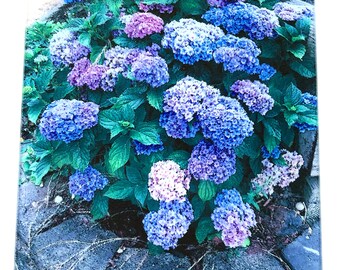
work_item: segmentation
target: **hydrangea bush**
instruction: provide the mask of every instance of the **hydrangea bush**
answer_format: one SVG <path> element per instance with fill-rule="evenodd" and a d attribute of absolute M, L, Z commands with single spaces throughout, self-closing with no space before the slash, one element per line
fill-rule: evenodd
<path fill-rule="evenodd" d="M 316 76 L 313 49 L 308 42 L 314 11 L 280 1 L 192 0 L 98 0 L 94 1 L 65 1 L 70 11 L 63 22 L 36 23 L 27 30 L 27 46 L 25 54 L 25 76 L 23 94 L 23 114 L 28 120 L 23 127 L 33 141 L 31 155 L 34 159 L 28 170 L 32 181 L 39 186 L 47 175 L 63 173 L 68 178 L 70 198 L 92 202 L 91 211 L 94 219 L 102 219 L 108 215 L 109 199 L 130 201 L 145 212 L 143 224 L 150 246 L 167 250 L 176 248 L 180 239 L 190 230 L 194 231 L 198 244 L 219 237 L 227 247 L 233 248 L 247 245 L 256 226 L 256 213 L 261 210 L 258 200 L 288 186 L 299 178 L 304 161 L 298 152 L 297 137 L 298 133 L 317 129 L 317 99 L 314 88 Z"/>

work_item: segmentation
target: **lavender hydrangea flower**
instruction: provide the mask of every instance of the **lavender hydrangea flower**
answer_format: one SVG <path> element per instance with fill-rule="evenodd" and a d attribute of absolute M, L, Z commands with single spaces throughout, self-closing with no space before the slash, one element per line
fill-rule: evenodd
<path fill-rule="evenodd" d="M 192 206 L 186 198 L 184 201 L 179 201 L 175 200 L 170 202 L 160 202 L 160 209 L 156 212 L 151 212 L 147 214 L 143 220 L 144 228 L 147 234 L 147 239 L 155 245 L 160 246 L 167 251 L 171 248 L 176 248 L 178 240 L 184 236 L 188 230 L 190 225 L 194 218 Z"/>
<path fill-rule="evenodd" d="M 238 99 L 243 101 L 247 106 L 251 112 L 257 112 L 261 114 L 261 115 L 265 115 L 268 111 L 272 109 L 274 105 L 274 100 L 269 94 L 269 88 L 265 85 L 257 81 L 252 82 L 249 80 L 238 80 L 232 85 L 230 89 L 232 95 L 235 95 Z"/>
<path fill-rule="evenodd" d="M 213 7 L 222 7 L 228 4 L 236 2 L 243 2 L 246 0 L 207 0 L 208 4 Z"/>
<path fill-rule="evenodd" d="M 302 96 L 302 100 L 301 104 L 309 107 L 312 109 L 316 109 L 317 107 L 317 97 L 308 93 L 303 93 Z M 309 131 L 317 130 L 318 127 L 316 125 L 312 125 L 304 122 L 296 122 L 291 126 L 293 126 L 299 129 L 299 132 L 304 133 L 304 132 Z"/>
<path fill-rule="evenodd" d="M 127 21 L 126 25 L 124 30 L 128 37 L 133 38 L 137 38 L 141 39 L 152 34 L 156 33 L 160 33 L 163 29 L 164 24 L 163 20 L 159 17 L 151 13 L 143 13 L 137 12 L 132 15 L 131 19 Z"/>
<path fill-rule="evenodd" d="M 156 200 L 168 202 L 174 200 L 183 200 L 189 187 L 190 182 L 191 178 L 187 170 L 181 170 L 180 166 L 172 160 L 166 161 L 160 161 L 153 164 L 151 168 L 150 172 L 148 176 L 148 185 L 150 194 L 152 198 Z"/>
<path fill-rule="evenodd" d="M 168 13 L 168 14 L 172 13 L 174 8 L 173 5 L 157 4 L 148 4 L 140 3 L 138 7 L 139 7 L 140 10 L 146 12 L 150 11 L 157 10 L 161 13 Z"/>
<path fill-rule="evenodd" d="M 67 79 L 70 84 L 74 86 L 80 87 L 84 85 L 83 78 L 83 76 L 91 64 L 90 60 L 85 57 L 75 62 L 74 66 L 70 73 L 68 74 Z"/>
<path fill-rule="evenodd" d="M 279 158 L 281 154 L 281 149 L 280 151 L 279 146 L 275 146 L 275 147 L 272 152 L 269 152 L 267 148 L 264 145 L 261 149 L 262 157 L 266 159 L 273 158 L 273 159 L 277 159 Z"/>
<path fill-rule="evenodd" d="M 148 52 L 153 56 L 158 56 L 159 51 L 161 48 L 158 44 L 154 43 L 150 46 L 148 46 L 145 48 L 147 52 Z"/>
<path fill-rule="evenodd" d="M 274 186 L 279 186 L 283 188 L 288 186 L 290 183 L 295 181 L 299 176 L 299 172 L 304 162 L 302 156 L 295 152 L 290 152 L 286 150 L 282 150 L 283 154 L 282 156 L 287 164 L 283 166 L 276 165 L 272 163 L 267 159 L 264 159 L 262 162 L 263 168 L 261 173 L 251 180 L 254 191 L 259 189 L 259 195 L 271 195 L 274 191 Z"/>
<path fill-rule="evenodd" d="M 77 39 L 77 35 L 68 29 L 64 29 L 59 31 L 53 35 L 50 41 L 49 49 L 52 61 L 55 66 L 65 65 L 67 66 L 86 56 L 90 53 L 90 49 L 88 47 L 81 45 Z"/>
<path fill-rule="evenodd" d="M 192 152 L 189 160 L 188 169 L 190 173 L 197 180 L 207 180 L 212 181 L 217 184 L 220 184 L 228 180 L 228 178 L 236 172 L 236 155 L 234 149 L 225 149 L 221 150 L 211 143 L 206 141 L 202 141 L 197 145 L 195 146 Z"/>
<path fill-rule="evenodd" d="M 95 191 L 99 189 L 103 189 L 108 183 L 108 179 L 105 177 L 98 171 L 90 166 L 88 166 L 83 172 L 78 170 L 74 174 L 69 177 L 69 189 L 71 194 L 80 196 L 82 198 L 87 201 L 91 201 L 93 199 Z"/>
<path fill-rule="evenodd" d="M 277 16 L 283 20 L 288 21 L 295 21 L 299 19 L 305 18 L 309 18 L 314 16 L 314 11 L 312 7 L 312 4 L 311 6 L 301 5 L 293 3 L 287 2 L 279 2 L 274 5 L 273 10 Z"/>
<path fill-rule="evenodd" d="M 271 38 L 276 36 L 275 28 L 279 27 L 279 21 L 277 17 L 274 12 L 265 8 L 258 8 L 257 6 L 246 3 L 240 2 L 236 2 L 225 5 L 220 8 L 212 8 L 203 15 L 202 18 L 216 26 L 221 26 L 229 32 L 227 33 L 236 34 L 242 31 L 246 32 L 251 39 L 261 40 L 267 37 Z"/>
<path fill-rule="evenodd" d="M 224 190 L 219 194 L 218 194 L 214 204 L 217 205 L 212 214 L 211 218 L 214 224 L 214 228 L 219 231 L 222 231 L 222 240 L 226 246 L 233 248 L 236 247 L 241 246 L 247 238 L 251 236 L 250 228 L 256 226 L 255 214 L 249 204 L 243 203 L 242 199 L 239 193 L 235 188 L 231 190 Z"/>
<path fill-rule="evenodd" d="M 43 112 L 39 127 L 41 134 L 48 140 L 60 140 L 67 143 L 82 138 L 84 130 L 91 128 L 97 124 L 98 120 L 99 105 L 91 102 L 86 102 L 75 100 L 68 100 L 62 99 L 53 102 L 47 106 L 46 110 Z"/>
<path fill-rule="evenodd" d="M 224 32 L 219 28 L 212 25 L 199 22 L 193 19 L 184 19 L 184 18 L 177 21 L 173 21 L 165 25 L 164 30 L 164 36 L 162 40 L 162 47 L 172 49 L 175 58 L 185 64 L 191 64 L 191 65 L 200 60 L 207 61 L 211 61 L 213 52 L 216 48 L 216 43 L 218 39 L 224 36 Z"/>
<path fill-rule="evenodd" d="M 248 117 L 245 111 L 236 99 L 221 96 L 218 100 L 218 104 L 207 108 L 199 112 L 198 118 L 204 137 L 212 140 L 217 147 L 221 149 L 232 148 L 239 146 L 245 138 L 253 134 L 253 122 Z"/>
<path fill-rule="evenodd" d="M 160 151 L 164 150 L 164 148 L 163 143 L 159 144 L 145 145 L 135 140 L 133 140 L 132 143 L 137 154 L 138 155 L 150 155 L 151 153 Z"/>

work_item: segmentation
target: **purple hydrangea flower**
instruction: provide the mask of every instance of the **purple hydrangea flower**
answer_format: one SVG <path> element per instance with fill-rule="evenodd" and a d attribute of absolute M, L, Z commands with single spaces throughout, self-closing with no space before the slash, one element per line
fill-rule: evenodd
<path fill-rule="evenodd" d="M 42 135 L 48 140 L 60 140 L 68 143 L 72 141 L 77 140 L 83 137 L 83 130 L 91 128 L 97 124 L 98 120 L 99 105 L 91 102 L 86 102 L 75 100 L 68 100 L 62 99 L 53 102 L 47 106 L 46 110 L 43 113 L 40 121 L 39 128 Z"/>
<path fill-rule="evenodd" d="M 253 134 L 253 122 L 249 118 L 244 110 L 236 99 L 221 96 L 218 100 L 218 104 L 207 108 L 199 112 L 198 117 L 203 133 L 204 137 L 212 140 L 217 147 L 221 149 L 232 148 L 239 146 L 245 138 Z"/>
<path fill-rule="evenodd" d="M 78 170 L 74 174 L 69 177 L 69 189 L 71 194 L 80 196 L 82 198 L 87 201 L 91 201 L 93 199 L 95 191 L 99 189 L 103 189 L 108 183 L 108 179 L 105 177 L 98 171 L 90 166 L 88 166 L 83 172 Z"/>
<path fill-rule="evenodd" d="M 236 172 L 236 155 L 234 149 L 225 149 L 221 150 L 211 143 L 206 141 L 202 141 L 197 145 L 195 146 L 192 152 L 189 160 L 188 169 L 190 173 L 197 180 L 207 180 L 212 181 L 217 184 L 220 184 L 228 180 L 228 178 Z"/>
<path fill-rule="evenodd" d="M 181 170 L 180 166 L 172 160 L 166 161 L 160 161 L 153 164 L 151 168 L 150 172 L 148 176 L 148 185 L 150 194 L 152 198 L 156 200 L 168 202 L 174 200 L 183 200 L 186 193 L 189 188 L 191 177 L 187 170 Z"/>
<path fill-rule="evenodd" d="M 207 0 L 207 1 L 210 6 L 217 7 L 222 7 L 228 4 L 236 2 L 243 2 L 246 0 Z"/>
<path fill-rule="evenodd" d="M 274 100 L 269 94 L 269 88 L 265 85 L 257 81 L 252 82 L 249 80 L 238 80 L 232 85 L 230 89 L 232 95 L 236 96 L 238 99 L 243 101 L 247 106 L 251 112 L 257 112 L 261 114 L 261 115 L 265 115 L 268 111 L 272 109 L 274 105 Z"/>
<path fill-rule="evenodd" d="M 68 74 L 67 79 L 70 84 L 74 86 L 80 87 L 84 85 L 83 78 L 83 76 L 87 70 L 91 65 L 91 64 L 90 60 L 85 57 L 75 62 L 74 66 L 70 73 Z"/>
<path fill-rule="evenodd" d="M 316 109 L 317 107 L 317 97 L 308 93 L 303 93 L 302 96 L 302 105 L 305 105 L 311 108 L 312 109 Z M 302 132 L 317 130 L 318 127 L 314 125 L 311 125 L 307 123 L 303 122 L 296 122 L 291 126 L 293 126 L 299 129 L 299 132 L 304 133 Z"/>
<path fill-rule="evenodd" d="M 183 201 L 160 202 L 160 209 L 156 212 L 151 212 L 147 214 L 143 220 L 144 228 L 147 234 L 147 239 L 155 245 L 160 246 L 167 251 L 171 248 L 176 248 L 178 240 L 184 236 L 188 230 L 190 225 L 194 218 L 192 206 L 187 199 Z"/>
<path fill-rule="evenodd" d="M 139 7 L 140 10 L 146 12 L 150 11 L 157 10 L 161 13 L 168 13 L 168 14 L 172 13 L 174 8 L 173 5 L 157 4 L 148 4 L 140 3 L 138 7 Z"/>
<path fill-rule="evenodd" d="M 283 20 L 288 21 L 295 21 L 299 19 L 313 17 L 314 15 L 314 11 L 312 6 L 302 5 L 297 4 L 288 2 L 279 2 L 274 5 L 273 10 L 277 16 Z"/>
<path fill-rule="evenodd" d="M 247 33 L 251 39 L 261 40 L 267 37 L 271 38 L 276 36 L 275 28 L 279 27 L 279 21 L 277 17 L 274 12 L 269 10 L 265 8 L 261 8 L 247 3 L 239 2 L 238 2 L 225 5 L 220 8 L 212 8 L 208 11 L 202 16 L 205 20 L 211 23 L 216 26 L 223 26 L 229 33 L 233 34 L 237 34 L 243 31 Z"/>
<path fill-rule="evenodd" d="M 250 228 L 256 226 L 255 214 L 249 204 L 244 204 L 240 195 L 236 189 L 231 190 L 224 190 L 219 194 L 218 194 L 214 204 L 217 205 L 212 214 L 211 218 L 214 224 L 214 228 L 219 231 L 222 231 L 222 240 L 226 246 L 233 248 L 236 247 L 241 246 L 247 238 L 251 236 Z"/>
<path fill-rule="evenodd" d="M 178 21 L 173 21 L 165 25 L 164 30 L 164 36 L 162 40 L 162 47 L 172 49 L 175 58 L 185 64 L 193 64 L 199 60 L 208 61 L 212 59 L 213 52 L 216 48 L 216 41 L 224 35 L 224 32 L 219 28 L 209 24 L 202 23 L 192 19 L 181 19 Z"/>
<path fill-rule="evenodd" d="M 90 53 L 90 49 L 88 47 L 81 45 L 77 39 L 77 35 L 68 29 L 64 29 L 59 31 L 53 35 L 50 41 L 49 49 L 52 61 L 55 66 L 65 65 L 67 66 L 86 56 Z"/>
<path fill-rule="evenodd" d="M 264 145 L 261 149 L 262 157 L 266 159 L 273 158 L 273 159 L 277 159 L 279 158 L 281 154 L 281 149 L 280 151 L 279 146 L 276 146 L 273 150 L 272 152 L 269 152 L 267 148 Z"/>
<path fill-rule="evenodd" d="M 158 56 L 158 54 L 161 48 L 158 44 L 154 43 L 150 46 L 147 46 L 146 49 L 146 51 L 150 53 L 153 56 Z"/>
<path fill-rule="evenodd" d="M 138 155 L 150 155 L 151 153 L 160 151 L 164 150 L 164 147 L 162 141 L 161 144 L 157 144 L 145 145 L 135 140 L 132 141 L 134 147 L 137 154 Z"/>
<path fill-rule="evenodd" d="M 138 12 L 133 14 L 131 18 L 126 23 L 125 29 L 124 30 L 128 37 L 133 38 L 140 38 L 140 39 L 150 35 L 154 33 L 160 33 L 163 29 L 164 22 L 161 18 L 151 13 L 142 13 Z"/>
<path fill-rule="evenodd" d="M 272 163 L 267 159 L 264 159 L 262 162 L 263 168 L 261 173 L 251 180 L 252 184 L 254 190 L 259 190 L 259 195 L 271 195 L 274 191 L 274 186 L 279 186 L 283 188 L 289 185 L 290 183 L 295 181 L 299 176 L 299 172 L 304 162 L 302 156 L 295 152 L 290 152 L 286 150 L 282 150 L 283 154 L 282 156 L 287 164 L 283 166 L 276 165 Z"/>

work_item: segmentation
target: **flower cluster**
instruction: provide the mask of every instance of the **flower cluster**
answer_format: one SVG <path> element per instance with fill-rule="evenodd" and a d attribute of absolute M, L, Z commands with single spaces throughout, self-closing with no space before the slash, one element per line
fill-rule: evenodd
<path fill-rule="evenodd" d="M 274 105 L 274 100 L 269 94 L 269 88 L 265 85 L 257 81 L 252 82 L 249 80 L 238 80 L 232 85 L 230 89 L 232 95 L 235 95 L 238 99 L 243 101 L 248 107 L 251 112 L 257 112 L 261 114 L 261 115 L 265 115 L 268 111 L 272 109 Z"/>
<path fill-rule="evenodd" d="M 181 19 L 178 21 L 173 21 L 165 25 L 164 30 L 164 36 L 162 40 L 162 46 L 165 48 L 171 48 L 175 58 L 185 64 L 193 64 L 199 60 L 208 61 L 212 59 L 213 52 L 216 48 L 216 44 L 217 40 L 224 36 L 224 32 L 219 28 L 212 25 L 199 22 L 193 19 Z"/>
<path fill-rule="evenodd" d="M 68 66 L 83 57 L 86 57 L 90 52 L 89 48 L 80 44 L 75 33 L 72 32 L 68 29 L 64 29 L 59 31 L 53 35 L 50 41 L 49 49 L 52 61 L 55 66 L 66 65 Z"/>
<path fill-rule="evenodd" d="M 147 234 L 147 239 L 155 245 L 160 246 L 165 250 L 168 250 L 177 246 L 178 239 L 182 238 L 188 230 L 191 222 L 194 218 L 192 206 L 186 198 L 184 201 L 178 201 L 176 200 L 168 202 L 160 202 L 160 209 L 156 212 L 151 212 L 147 214 L 143 220 L 144 228 Z"/>
<path fill-rule="evenodd" d="M 60 140 L 67 143 L 82 138 L 84 129 L 89 129 L 96 125 L 98 121 L 99 106 L 97 104 L 90 102 L 86 102 L 75 100 L 68 100 L 62 99 L 53 102 L 47 106 L 46 110 L 43 113 L 40 121 L 39 128 L 42 135 L 48 140 Z"/>
<path fill-rule="evenodd" d="M 210 6 L 217 7 L 222 7 L 228 4 L 236 2 L 243 2 L 246 0 L 207 0 L 207 1 Z"/>
<path fill-rule="evenodd" d="M 137 38 L 141 39 L 154 33 L 160 33 L 163 29 L 164 22 L 161 18 L 151 13 L 142 13 L 138 12 L 133 14 L 131 18 L 127 20 L 126 25 L 124 30 L 128 37 L 133 38 Z"/>
<path fill-rule="evenodd" d="M 191 178 L 187 170 L 181 170 L 180 166 L 173 161 L 169 160 L 167 161 L 160 161 L 153 164 L 151 168 L 150 172 L 148 176 L 148 185 L 150 194 L 152 198 L 156 200 L 168 202 L 174 200 L 183 200 L 189 188 Z"/>
<path fill-rule="evenodd" d="M 64 3 L 68 4 L 71 3 L 77 2 L 81 2 L 84 0 L 64 0 Z"/>
<path fill-rule="evenodd" d="M 215 205 L 217 206 L 212 213 L 211 218 L 214 224 L 215 229 L 222 232 L 222 240 L 226 246 L 233 248 L 236 247 L 241 246 L 247 238 L 251 236 L 250 228 L 256 226 L 255 214 L 249 204 L 244 204 L 240 195 L 236 189 L 231 190 L 222 190 L 222 193 L 218 194 L 215 200 Z"/>
<path fill-rule="evenodd" d="M 139 5 L 139 9 L 142 11 L 146 12 L 150 11 L 157 10 L 161 13 L 167 13 L 169 14 L 173 12 L 174 7 L 172 5 L 158 4 L 148 4 L 140 3 Z"/>
<path fill-rule="evenodd" d="M 288 2 L 279 2 L 274 5 L 273 10 L 277 16 L 283 20 L 288 21 L 295 21 L 302 18 L 309 17 L 313 17 L 314 15 L 314 11 L 312 7 L 313 6 L 301 5 Z"/>
<path fill-rule="evenodd" d="M 103 176 L 100 172 L 90 166 L 89 166 L 82 172 L 78 170 L 73 174 L 69 178 L 69 189 L 71 194 L 79 196 L 85 200 L 90 201 L 93 199 L 95 191 L 99 189 L 103 189 L 108 183 L 108 179 Z"/>
<path fill-rule="evenodd" d="M 209 107 L 204 110 L 199 112 L 198 118 L 204 137 L 212 140 L 217 147 L 221 149 L 232 148 L 239 146 L 245 138 L 253 134 L 253 122 L 249 118 L 244 110 L 236 99 L 220 96 L 217 105 Z"/>
<path fill-rule="evenodd" d="M 289 152 L 286 150 L 282 150 L 283 154 L 282 156 L 287 164 L 283 166 L 276 165 L 272 163 L 268 159 L 264 159 L 262 162 L 263 168 L 261 173 L 251 180 L 252 184 L 254 190 L 259 190 L 259 195 L 271 195 L 274 191 L 274 186 L 279 186 L 283 188 L 288 186 L 292 182 L 296 180 L 299 176 L 299 171 L 303 164 L 303 159 L 301 155 L 297 154 L 297 152 Z"/>
<path fill-rule="evenodd" d="M 261 149 L 262 157 L 266 159 L 273 158 L 273 159 L 277 159 L 279 158 L 281 154 L 281 149 L 280 151 L 279 146 L 277 146 L 271 151 L 273 152 L 269 152 L 267 148 L 264 145 Z"/>
<path fill-rule="evenodd" d="M 312 108 L 310 109 L 315 109 L 317 106 L 317 97 L 308 93 L 303 93 L 302 96 L 302 105 L 307 105 L 305 106 Z M 291 126 L 293 126 L 299 129 L 299 132 L 304 133 L 302 132 L 317 130 L 317 126 L 313 125 L 303 122 L 296 122 Z"/>
<path fill-rule="evenodd" d="M 188 165 L 188 169 L 195 179 L 200 180 L 207 180 L 215 182 L 216 184 L 220 184 L 226 181 L 232 175 L 236 172 L 236 155 L 234 149 L 225 149 L 221 150 L 211 143 L 206 141 L 202 141 L 197 145 L 195 146 L 191 154 Z"/>
<path fill-rule="evenodd" d="M 145 145 L 135 140 L 132 141 L 132 142 L 137 155 L 149 155 L 154 152 L 162 151 L 164 148 L 163 143 L 159 144 Z"/>
<path fill-rule="evenodd" d="M 258 74 L 260 79 L 264 81 L 268 80 L 276 73 L 276 69 L 271 66 L 267 64 L 262 64 L 256 67 L 255 73 Z"/>
<path fill-rule="evenodd" d="M 256 6 L 251 4 L 240 2 L 233 3 L 227 4 L 220 8 L 212 8 L 203 15 L 204 19 L 209 22 L 216 26 L 223 26 L 229 33 L 233 34 L 237 34 L 242 31 L 246 32 L 251 39 L 261 40 L 267 37 L 275 37 L 276 35 L 274 29 L 279 27 L 279 21 L 277 17 L 274 12 L 269 10 L 265 8 L 259 8 Z"/>

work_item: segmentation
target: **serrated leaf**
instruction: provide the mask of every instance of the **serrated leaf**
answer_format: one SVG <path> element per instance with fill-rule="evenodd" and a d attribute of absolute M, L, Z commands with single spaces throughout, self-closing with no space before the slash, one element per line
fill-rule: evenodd
<path fill-rule="evenodd" d="M 304 45 L 300 43 L 295 43 L 291 45 L 287 51 L 292 53 L 296 58 L 301 59 L 303 58 L 306 52 L 306 49 L 305 45 Z"/>
<path fill-rule="evenodd" d="M 278 35 L 282 37 L 288 41 L 290 42 L 291 38 L 291 37 L 288 31 L 285 27 L 278 27 L 274 29 L 276 30 L 275 31 L 279 34 Z"/>
<path fill-rule="evenodd" d="M 241 145 L 236 148 L 236 153 L 238 157 L 243 157 L 244 155 L 255 158 L 260 155 L 260 149 L 262 144 L 260 138 L 255 134 L 252 135 L 252 136 L 245 138 Z"/>
<path fill-rule="evenodd" d="M 145 145 L 149 145 L 156 144 L 156 145 L 161 144 L 160 136 L 159 135 L 156 130 L 152 127 L 143 127 L 137 130 L 131 130 L 130 133 L 131 138 Z"/>
<path fill-rule="evenodd" d="M 122 136 L 118 138 L 117 138 L 112 145 L 112 146 L 109 153 L 109 163 L 111 167 L 111 172 L 113 172 L 125 165 L 128 161 L 129 160 L 130 152 L 131 145 L 130 138 L 126 136 Z"/>
<path fill-rule="evenodd" d="M 67 145 L 67 150 L 70 154 L 72 163 L 70 164 L 74 169 L 79 170 L 84 170 L 89 165 L 91 158 L 91 150 L 94 144 L 94 136 L 92 132 L 88 130 L 83 133 L 83 137 L 79 140 L 72 142 Z"/>
<path fill-rule="evenodd" d="M 32 147 L 34 151 L 35 156 L 39 157 L 37 158 L 42 158 L 51 153 L 53 149 L 49 141 L 39 140 L 41 141 L 38 141 L 33 144 L 32 143 Z"/>
<path fill-rule="evenodd" d="M 109 189 L 105 192 L 104 196 L 109 197 L 109 198 L 118 200 L 120 199 L 124 199 L 130 196 L 132 193 L 134 189 L 131 183 L 127 181 L 118 181 L 109 187 Z"/>
<path fill-rule="evenodd" d="M 135 110 L 136 109 L 142 104 L 143 104 L 145 100 L 143 96 L 135 94 L 129 94 L 125 95 L 122 95 L 120 96 L 115 104 L 115 107 L 120 107 L 126 105 Z"/>
<path fill-rule="evenodd" d="M 138 185 L 137 185 L 134 190 L 134 195 L 137 200 L 137 202 L 138 200 L 143 207 L 148 194 L 148 190 L 147 185 L 142 185 L 144 186 Z"/>
<path fill-rule="evenodd" d="M 200 196 L 195 195 L 191 201 L 191 204 L 193 208 L 194 214 L 194 220 L 198 220 L 201 216 L 203 214 L 205 207 L 205 202 L 202 201 L 199 197 Z"/>
<path fill-rule="evenodd" d="M 32 122 L 36 124 L 38 118 L 43 109 L 46 105 L 46 104 L 47 103 L 40 99 L 37 99 L 28 103 L 28 119 Z"/>
<path fill-rule="evenodd" d="M 118 17 L 120 13 L 120 9 L 123 3 L 123 0 L 105 0 L 105 2 L 108 6 L 110 10 L 114 15 Z"/>
<path fill-rule="evenodd" d="M 200 220 L 197 226 L 195 233 L 196 238 L 199 244 L 203 243 L 203 242 L 207 237 L 207 236 L 215 231 L 214 226 L 211 219 L 209 218 L 204 218 Z"/>
<path fill-rule="evenodd" d="M 273 136 L 279 140 L 281 140 L 281 130 L 280 125 L 278 121 L 274 119 L 266 119 L 261 122 L 263 123 L 265 128 L 270 135 Z"/>
<path fill-rule="evenodd" d="M 55 88 L 54 95 L 54 99 L 57 100 L 62 99 L 68 94 L 72 92 L 72 91 L 76 88 L 71 85 L 67 83 L 64 84 L 59 86 L 56 86 Z"/>
<path fill-rule="evenodd" d="M 298 73 L 302 76 L 308 78 L 312 78 L 316 76 L 315 65 L 315 60 L 311 59 L 313 58 L 307 58 L 309 59 L 305 59 L 302 61 L 295 61 L 289 64 L 290 68 Z"/>
<path fill-rule="evenodd" d="M 104 195 L 102 191 L 97 191 L 92 201 L 90 210 L 94 221 L 95 220 L 101 219 L 107 216 L 109 211 L 109 198 L 105 196 Z"/>
<path fill-rule="evenodd" d="M 80 34 L 78 38 L 79 43 L 89 48 L 92 46 L 90 46 L 91 40 L 91 34 L 87 32 L 84 32 Z"/>
<path fill-rule="evenodd" d="M 131 166 L 127 166 L 126 169 L 126 174 L 128 179 L 131 183 L 136 184 L 141 183 L 143 180 L 140 171 L 136 168 Z"/>
<path fill-rule="evenodd" d="M 287 23 L 284 23 L 285 27 L 287 31 L 292 37 L 300 35 L 299 34 L 299 33 L 297 29 L 293 26 Z"/>
<path fill-rule="evenodd" d="M 202 15 L 208 8 L 209 7 L 206 1 L 207 0 L 198 0 L 194 1 L 188 0 L 180 0 L 179 3 L 179 7 L 181 11 L 184 15 Z"/>
<path fill-rule="evenodd" d="M 299 32 L 301 32 L 303 35 L 308 36 L 309 34 L 311 22 L 312 21 L 311 18 L 305 17 L 302 18 L 296 21 L 295 25 Z"/>
<path fill-rule="evenodd" d="M 51 167 L 51 157 L 48 155 L 43 158 L 38 162 L 33 163 L 30 168 L 32 170 L 34 178 L 34 183 L 35 185 L 39 185 L 42 183 L 42 179 L 49 171 Z"/>
<path fill-rule="evenodd" d="M 265 129 L 264 132 L 264 144 L 268 151 L 269 152 L 271 153 L 274 149 L 280 142 L 280 140 L 274 136 L 269 133 L 267 129 Z"/>
<path fill-rule="evenodd" d="M 219 188 L 226 189 L 230 189 L 239 187 L 244 177 L 244 171 L 242 163 L 241 164 L 240 160 L 237 160 L 236 163 L 236 170 L 235 174 L 231 175 L 228 180 L 222 183 L 219 187 Z"/>
<path fill-rule="evenodd" d="M 117 122 L 123 120 L 123 119 L 120 113 L 117 109 L 113 108 L 111 109 L 105 110 L 100 112 L 99 115 L 99 124 L 103 127 L 110 130 L 114 128 L 116 128 Z"/>
<path fill-rule="evenodd" d="M 147 92 L 147 99 L 150 105 L 159 111 L 162 111 L 163 109 L 163 92 L 159 90 L 151 90 Z"/>
<path fill-rule="evenodd" d="M 284 111 L 284 117 L 289 127 L 293 125 L 298 119 L 298 115 L 294 112 L 286 111 Z"/>
<path fill-rule="evenodd" d="M 302 93 L 292 82 L 285 92 L 284 99 L 284 103 L 289 107 L 297 105 L 300 103 L 301 103 L 302 97 Z"/>
<path fill-rule="evenodd" d="M 168 157 L 169 160 L 172 160 L 178 164 L 183 169 L 187 168 L 188 164 L 188 161 L 190 157 L 190 155 L 187 151 L 183 150 L 179 150 L 172 152 Z"/>
<path fill-rule="evenodd" d="M 252 171 L 254 175 L 256 175 L 260 173 L 262 169 L 261 157 L 257 157 L 259 158 L 251 159 L 250 158 L 249 164 Z"/>
<path fill-rule="evenodd" d="M 198 194 L 202 201 L 208 201 L 212 199 L 216 194 L 217 189 L 215 184 L 212 182 L 208 180 L 201 180 L 198 186 Z"/>

